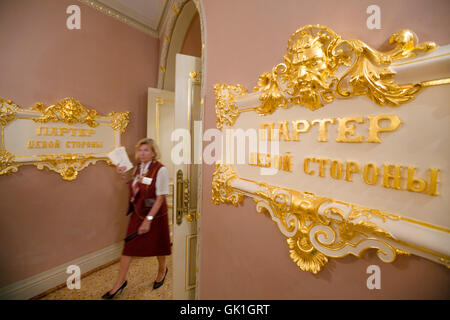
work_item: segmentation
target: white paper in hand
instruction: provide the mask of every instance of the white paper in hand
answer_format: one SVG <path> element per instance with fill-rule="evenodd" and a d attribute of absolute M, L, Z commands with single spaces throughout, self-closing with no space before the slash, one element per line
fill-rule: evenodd
<path fill-rule="evenodd" d="M 117 148 L 112 151 L 107 155 L 109 158 L 113 163 L 115 165 L 119 167 L 125 166 L 126 167 L 125 171 L 127 171 L 134 167 L 133 166 L 128 157 L 128 156 L 124 146 Z"/>

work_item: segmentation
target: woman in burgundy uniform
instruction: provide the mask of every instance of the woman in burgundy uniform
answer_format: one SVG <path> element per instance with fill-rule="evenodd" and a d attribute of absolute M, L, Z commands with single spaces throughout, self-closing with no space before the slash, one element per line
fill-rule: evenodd
<path fill-rule="evenodd" d="M 154 290 L 159 288 L 164 282 L 168 269 L 166 265 L 166 255 L 171 255 L 171 247 L 168 220 L 167 207 L 165 195 L 169 194 L 169 182 L 167 169 L 160 163 L 156 161 L 160 156 L 159 150 L 155 142 L 151 139 L 144 138 L 139 141 L 136 146 L 136 158 L 139 163 L 135 169 L 131 181 L 129 181 L 130 193 L 130 207 L 129 212 L 131 215 L 126 236 L 128 237 L 137 231 L 138 236 L 125 243 L 120 262 L 120 268 L 118 278 L 112 289 L 106 293 L 102 298 L 107 299 L 112 299 L 117 293 L 122 291 L 127 284 L 126 277 L 132 257 L 141 257 L 156 256 L 158 260 L 159 266 L 158 274 L 153 285 Z M 125 171 L 125 167 L 118 167 L 117 170 L 126 180 Z"/>

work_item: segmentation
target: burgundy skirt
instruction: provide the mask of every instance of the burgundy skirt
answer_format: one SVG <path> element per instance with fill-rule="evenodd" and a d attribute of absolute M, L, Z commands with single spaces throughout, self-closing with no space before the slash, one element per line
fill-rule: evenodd
<path fill-rule="evenodd" d="M 145 234 L 139 235 L 133 239 L 125 243 L 122 255 L 129 256 L 145 257 L 150 256 L 163 256 L 171 254 L 170 236 L 168 220 L 168 213 L 161 215 L 159 215 L 152 220 L 149 231 Z M 127 237 L 137 231 L 143 221 L 133 212 L 131 215 L 127 232 Z"/>

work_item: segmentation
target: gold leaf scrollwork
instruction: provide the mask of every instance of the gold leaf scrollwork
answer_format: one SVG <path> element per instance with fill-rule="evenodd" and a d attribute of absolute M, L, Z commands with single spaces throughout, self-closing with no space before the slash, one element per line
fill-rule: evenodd
<path fill-rule="evenodd" d="M 359 257 L 367 250 L 375 248 L 380 259 L 385 262 L 393 262 L 398 254 L 411 254 L 403 249 L 394 247 L 387 242 L 397 240 L 388 232 L 377 224 L 373 219 L 380 219 L 384 222 L 389 220 L 399 221 L 400 217 L 378 210 L 365 208 L 336 201 L 307 192 L 301 192 L 274 186 L 265 183 L 255 182 L 259 187 L 253 194 L 257 212 L 268 214 L 277 225 L 282 234 L 286 236 L 290 257 L 302 271 L 310 272 L 315 274 L 322 270 L 330 257 L 339 258 L 350 254 Z M 238 177 L 231 166 L 217 165 L 213 180 L 213 194 L 212 199 L 215 204 L 230 202 L 236 205 L 242 201 L 244 194 L 230 185 L 230 180 Z"/>
<path fill-rule="evenodd" d="M 230 185 L 230 180 L 236 177 L 236 174 L 230 165 L 226 165 L 216 164 L 216 168 L 213 174 L 212 191 L 212 201 L 214 204 L 227 203 L 231 203 L 235 206 L 243 202 L 243 195 L 233 190 L 233 189 Z"/>
<path fill-rule="evenodd" d="M 60 121 L 70 125 L 78 123 L 84 123 L 92 127 L 96 127 L 100 124 L 95 121 L 95 118 L 99 116 L 96 110 L 90 110 L 84 107 L 81 103 L 77 101 L 73 98 L 64 98 L 57 103 L 46 108 L 43 103 L 36 103 L 34 107 L 30 110 L 35 110 L 41 112 L 42 116 L 40 118 L 32 119 L 36 122 L 46 123 L 50 121 L 56 122 Z"/>
<path fill-rule="evenodd" d="M 248 91 L 241 85 L 231 86 L 233 85 L 219 84 L 214 85 L 214 90 L 216 98 L 216 104 L 217 128 L 221 129 L 225 125 L 232 126 L 239 115 L 238 109 L 234 102 L 235 96 L 245 95 Z"/>
<path fill-rule="evenodd" d="M 111 122 L 111 126 L 114 130 L 118 130 L 122 133 L 124 133 L 129 123 L 129 116 L 130 112 L 128 111 L 126 112 L 112 112 L 107 115 Z"/>
<path fill-rule="evenodd" d="M 317 214 L 318 207 L 328 199 L 316 196 L 310 193 L 304 193 L 292 190 L 270 186 L 264 183 L 259 183 L 261 189 L 254 194 L 260 199 L 254 201 L 257 203 L 257 211 L 267 213 L 269 213 L 273 221 L 277 223 L 280 230 L 287 238 L 287 242 L 291 259 L 294 261 L 301 270 L 311 272 L 315 274 L 319 272 L 328 261 L 327 257 L 313 246 L 309 239 L 309 230 L 314 224 L 321 223 L 329 223 Z"/>
<path fill-rule="evenodd" d="M 12 172 L 17 172 L 18 169 L 14 162 L 14 155 L 5 150 L 0 150 L 0 175 L 1 175 Z"/>
<path fill-rule="evenodd" d="M 20 110 L 20 108 L 10 100 L 7 100 L 0 98 L 0 124 L 3 126 L 7 125 L 10 121 L 14 120 L 15 118 L 16 113 Z"/>
<path fill-rule="evenodd" d="M 40 159 L 40 162 L 35 164 L 38 169 L 42 170 L 45 166 L 54 171 L 59 173 L 64 180 L 71 181 L 77 178 L 78 172 L 83 168 L 89 164 L 89 162 L 95 163 L 97 160 L 89 156 L 80 154 L 64 154 L 62 155 L 48 155 Z"/>
<path fill-rule="evenodd" d="M 423 87 L 422 83 L 399 84 L 392 80 L 395 74 L 388 66 L 394 61 L 413 57 L 420 53 L 425 53 L 435 49 L 437 45 L 431 41 L 418 44 L 417 36 L 409 30 L 401 30 L 393 34 L 390 39 L 390 43 L 396 45 L 393 50 L 386 52 L 380 52 L 373 49 L 360 40 L 344 40 L 327 27 L 319 25 L 309 25 L 299 29 L 291 35 L 283 62 L 274 67 L 271 73 L 267 72 L 260 75 L 257 86 L 253 90 L 261 92 L 259 99 L 261 103 L 256 112 L 262 114 L 270 114 L 280 107 L 286 108 L 295 105 L 305 106 L 311 110 L 315 110 L 337 99 L 348 98 L 352 96 L 364 95 L 379 105 L 397 106 L 411 100 Z"/>

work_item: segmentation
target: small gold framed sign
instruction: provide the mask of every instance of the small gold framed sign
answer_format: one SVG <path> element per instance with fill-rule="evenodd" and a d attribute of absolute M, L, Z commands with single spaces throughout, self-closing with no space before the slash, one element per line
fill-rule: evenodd
<path fill-rule="evenodd" d="M 72 97 L 61 100 L 55 104 L 47 107 L 41 103 L 37 103 L 30 109 L 23 109 L 10 100 L 0 98 L 0 115 L 1 135 L 0 158 L 0 175 L 16 172 L 21 165 L 34 165 L 41 170 L 45 167 L 60 174 L 63 179 L 69 181 L 76 179 L 78 172 L 89 165 L 101 160 L 109 162 L 107 154 L 120 145 L 120 136 L 125 130 L 129 122 L 129 112 L 112 112 L 106 116 L 100 116 L 96 110 L 88 109 Z"/>
<path fill-rule="evenodd" d="M 254 92 L 249 93 L 242 85 L 217 84 L 215 88 L 216 100 L 217 128 L 222 130 L 223 143 L 222 158 L 216 165 L 212 183 L 212 200 L 214 204 L 230 203 L 236 206 L 247 196 L 254 200 L 257 211 L 268 215 L 286 238 L 290 257 L 301 270 L 316 273 L 323 269 L 329 259 L 353 255 L 359 257 L 367 250 L 376 250 L 381 261 L 392 262 L 399 255 L 417 255 L 450 267 L 450 218 L 448 211 L 450 196 L 450 172 L 448 98 L 450 46 L 438 48 L 433 42 L 419 43 L 415 33 L 403 29 L 391 35 L 390 42 L 395 47 L 387 52 L 378 52 L 359 40 L 346 40 L 327 27 L 320 25 L 308 25 L 297 30 L 289 39 L 284 62 L 261 74 Z"/>

